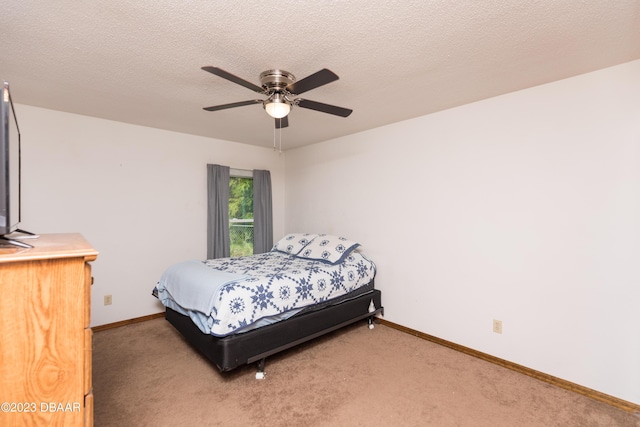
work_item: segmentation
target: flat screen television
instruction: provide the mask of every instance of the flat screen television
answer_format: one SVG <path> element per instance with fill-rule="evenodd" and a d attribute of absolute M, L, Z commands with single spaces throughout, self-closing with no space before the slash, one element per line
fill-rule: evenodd
<path fill-rule="evenodd" d="M 0 237 L 3 242 L 22 247 L 30 248 L 32 246 L 14 239 L 8 235 L 15 232 L 20 232 L 27 235 L 32 234 L 18 229 L 21 219 L 21 138 L 17 120 L 9 89 L 9 83 L 3 82 L 1 90 L 0 103 Z"/>

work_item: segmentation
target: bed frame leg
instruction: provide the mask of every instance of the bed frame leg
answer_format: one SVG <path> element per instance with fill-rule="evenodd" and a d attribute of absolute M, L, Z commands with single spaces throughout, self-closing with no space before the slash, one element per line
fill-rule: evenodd
<path fill-rule="evenodd" d="M 369 317 L 368 320 L 368 328 L 370 329 L 374 329 L 374 319 L 373 317 Z"/>
<path fill-rule="evenodd" d="M 265 378 L 266 374 L 264 371 L 265 363 L 266 358 L 262 358 L 258 363 L 257 371 L 255 376 L 257 380 L 261 380 Z"/>

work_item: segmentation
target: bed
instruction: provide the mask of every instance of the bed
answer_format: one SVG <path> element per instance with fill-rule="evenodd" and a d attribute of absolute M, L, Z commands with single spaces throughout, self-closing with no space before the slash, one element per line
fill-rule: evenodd
<path fill-rule="evenodd" d="M 380 291 L 373 286 L 377 267 L 358 250 L 359 243 L 340 237 L 322 234 L 293 233 L 281 238 L 268 253 L 244 257 L 186 261 L 172 265 L 162 275 L 152 293 L 165 305 L 165 317 L 191 344 L 217 366 L 220 371 L 230 371 L 242 365 L 257 363 L 256 378 L 264 378 L 264 366 L 267 357 L 356 322 L 367 319 L 371 328 L 376 315 L 383 314 Z"/>

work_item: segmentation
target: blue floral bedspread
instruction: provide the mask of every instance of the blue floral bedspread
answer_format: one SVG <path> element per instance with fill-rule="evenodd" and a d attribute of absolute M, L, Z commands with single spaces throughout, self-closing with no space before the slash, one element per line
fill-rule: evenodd
<path fill-rule="evenodd" d="M 209 333 L 215 336 L 223 336 L 248 330 L 290 317 L 308 306 L 339 297 L 369 283 L 374 278 L 376 271 L 375 264 L 366 258 L 358 251 L 354 250 L 340 264 L 332 265 L 322 261 L 305 259 L 276 251 L 246 257 L 214 259 L 202 261 L 202 265 L 219 272 L 229 273 L 228 278 L 241 277 L 237 280 L 221 280 L 208 286 L 202 286 L 201 282 L 191 288 L 204 293 L 196 298 L 211 302 L 208 308 L 184 308 L 167 289 L 173 285 L 168 281 L 173 280 L 165 274 L 157 286 L 160 301 L 166 306 L 191 317 L 195 324 L 205 333 Z"/>

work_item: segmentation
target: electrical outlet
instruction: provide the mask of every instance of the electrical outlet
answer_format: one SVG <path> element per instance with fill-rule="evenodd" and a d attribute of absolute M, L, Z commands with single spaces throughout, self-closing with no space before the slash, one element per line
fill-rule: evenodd
<path fill-rule="evenodd" d="M 112 295 L 105 295 L 104 298 L 104 304 L 105 306 L 113 304 L 112 303 Z"/>
<path fill-rule="evenodd" d="M 503 321 L 494 319 L 493 322 L 493 332 L 495 333 L 502 334 L 502 322 Z"/>

